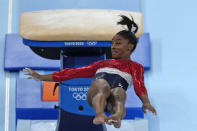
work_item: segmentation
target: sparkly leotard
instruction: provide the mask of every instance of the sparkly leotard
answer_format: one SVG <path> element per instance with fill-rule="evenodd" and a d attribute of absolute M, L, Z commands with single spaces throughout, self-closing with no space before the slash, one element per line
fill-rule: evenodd
<path fill-rule="evenodd" d="M 139 96 L 143 94 L 147 94 L 147 91 L 144 84 L 144 69 L 142 65 L 136 62 L 129 60 L 102 60 L 94 63 L 88 66 L 77 68 L 67 68 L 53 73 L 52 76 L 54 81 L 63 81 L 75 78 L 88 78 L 93 77 L 96 79 L 100 79 L 98 78 L 104 79 L 108 82 L 111 87 L 111 88 L 122 87 L 125 91 L 133 82 L 135 93 Z"/>

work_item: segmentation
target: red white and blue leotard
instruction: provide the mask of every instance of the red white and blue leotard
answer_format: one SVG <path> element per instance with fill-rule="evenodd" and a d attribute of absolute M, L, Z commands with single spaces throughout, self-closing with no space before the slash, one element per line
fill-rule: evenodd
<path fill-rule="evenodd" d="M 52 77 L 54 81 L 63 81 L 75 78 L 88 78 L 96 76 L 95 78 L 103 76 L 103 72 L 105 74 L 110 74 L 120 76 L 121 79 L 126 82 L 128 87 L 133 83 L 134 87 L 134 89 L 137 95 L 140 96 L 143 94 L 147 94 L 147 91 L 144 84 L 144 69 L 142 65 L 136 62 L 129 60 L 103 60 L 95 62 L 94 63 L 88 66 L 77 68 L 67 68 L 59 71 L 52 74 Z M 104 78 L 109 78 L 109 75 L 106 75 L 108 76 Z M 117 81 L 113 79 L 109 81 Z"/>

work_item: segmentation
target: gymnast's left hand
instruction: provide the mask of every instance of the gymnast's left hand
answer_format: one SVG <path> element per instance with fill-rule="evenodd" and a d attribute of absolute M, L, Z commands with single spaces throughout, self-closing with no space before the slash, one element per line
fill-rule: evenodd
<path fill-rule="evenodd" d="M 144 103 L 142 107 L 143 112 L 144 112 L 145 114 L 147 109 L 153 113 L 155 115 L 157 115 L 157 113 L 154 107 L 149 103 Z"/>

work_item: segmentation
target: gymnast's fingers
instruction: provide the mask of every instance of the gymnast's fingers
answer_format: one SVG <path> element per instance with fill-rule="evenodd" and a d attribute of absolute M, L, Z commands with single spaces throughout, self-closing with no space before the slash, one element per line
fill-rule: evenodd
<path fill-rule="evenodd" d="M 26 79 L 33 79 L 33 77 L 29 77 Z"/>
<path fill-rule="evenodd" d="M 30 73 L 26 73 L 23 75 L 32 75 Z"/>
<path fill-rule="evenodd" d="M 25 71 L 31 74 L 34 72 L 33 70 L 29 68 L 26 68 L 22 70 Z"/>
<path fill-rule="evenodd" d="M 143 105 L 142 109 L 145 114 L 146 112 L 146 107 L 144 106 Z"/>
<path fill-rule="evenodd" d="M 149 110 L 155 115 L 157 115 L 157 113 L 154 107 L 153 107 Z"/>

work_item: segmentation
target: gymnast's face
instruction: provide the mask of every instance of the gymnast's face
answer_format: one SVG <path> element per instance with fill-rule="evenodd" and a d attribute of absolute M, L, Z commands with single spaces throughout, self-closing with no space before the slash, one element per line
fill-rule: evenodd
<path fill-rule="evenodd" d="M 132 43 L 131 45 L 128 40 L 124 38 L 120 35 L 115 35 L 112 40 L 111 47 L 112 57 L 113 59 L 122 60 L 130 60 L 130 57 L 131 51 L 133 48 L 134 47 Z"/>

